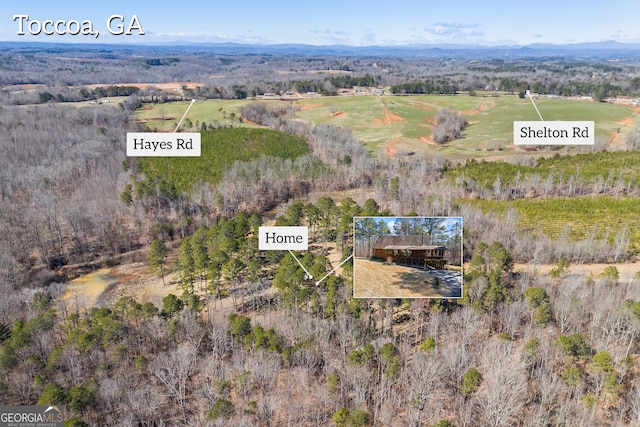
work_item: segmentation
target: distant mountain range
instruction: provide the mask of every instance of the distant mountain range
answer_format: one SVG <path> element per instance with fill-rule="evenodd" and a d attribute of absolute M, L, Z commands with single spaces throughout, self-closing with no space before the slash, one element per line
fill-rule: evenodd
<path fill-rule="evenodd" d="M 159 44 L 131 44 L 127 45 L 117 44 L 85 44 L 63 43 L 21 42 L 0 41 L 0 49 L 5 50 L 27 49 L 42 50 L 118 51 L 119 50 L 180 52 L 206 52 L 227 55 L 284 55 L 307 56 L 313 55 L 332 56 L 361 56 L 365 57 L 382 56 L 425 58 L 492 58 L 511 59 L 520 58 L 565 57 L 620 59 L 640 58 L 640 44 L 611 41 L 559 45 L 551 44 L 510 45 L 500 46 L 446 44 L 379 46 L 322 45 L 290 44 L 277 44 L 269 45 L 226 43 L 200 43 L 181 41 Z"/>

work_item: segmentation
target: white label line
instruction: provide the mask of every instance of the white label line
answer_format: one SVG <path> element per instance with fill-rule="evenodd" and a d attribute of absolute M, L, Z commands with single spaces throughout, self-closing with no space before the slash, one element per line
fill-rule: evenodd
<path fill-rule="evenodd" d="M 174 133 L 176 133 L 180 126 L 182 122 L 186 116 L 189 111 L 191 107 L 196 101 L 197 100 L 193 99 L 192 100 L 184 114 L 178 123 L 175 130 L 174 129 Z"/>
<path fill-rule="evenodd" d="M 542 117 L 540 112 L 537 107 L 530 93 L 530 90 L 527 90 L 526 93 L 531 101 L 535 109 L 539 116 L 541 121 L 544 121 L 543 117 Z"/>
<path fill-rule="evenodd" d="M 305 272 L 306 274 L 305 280 L 309 280 L 313 279 L 313 277 L 306 269 L 301 263 L 295 256 L 291 250 L 288 250 L 291 255 Z"/>
<path fill-rule="evenodd" d="M 316 282 L 316 286 L 317 286 L 330 275 L 332 274 L 345 263 L 351 258 L 353 257 L 353 254 L 352 254 L 348 257 L 341 263 L 331 271 L 328 273 L 321 279 Z"/>

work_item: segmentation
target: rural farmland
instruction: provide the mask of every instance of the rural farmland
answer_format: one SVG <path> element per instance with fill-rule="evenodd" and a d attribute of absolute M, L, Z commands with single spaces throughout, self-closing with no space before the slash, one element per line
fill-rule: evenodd
<path fill-rule="evenodd" d="M 461 159 L 471 157 L 501 157 L 523 153 L 513 146 L 513 121 L 535 121 L 540 120 L 531 102 L 513 95 L 495 96 L 411 96 L 340 96 L 307 98 L 288 101 L 208 100 L 196 102 L 190 113 L 190 122 L 195 128 L 203 122 L 215 126 L 255 126 L 242 120 L 240 109 L 253 102 L 262 102 L 272 105 L 289 104 L 295 109 L 294 118 L 308 121 L 315 124 L 325 123 L 350 128 L 372 153 L 383 153 L 387 155 L 414 153 L 442 154 L 453 159 Z M 596 137 L 611 145 L 613 149 L 623 149 L 625 138 L 639 121 L 637 107 L 573 99 L 537 99 L 536 104 L 546 120 L 595 121 Z M 171 132 L 186 109 L 188 102 L 172 102 L 163 104 L 148 105 L 137 111 L 135 118 L 149 128 Z M 459 111 L 469 121 L 462 138 L 439 147 L 432 141 L 431 134 L 437 113 L 444 108 Z"/>

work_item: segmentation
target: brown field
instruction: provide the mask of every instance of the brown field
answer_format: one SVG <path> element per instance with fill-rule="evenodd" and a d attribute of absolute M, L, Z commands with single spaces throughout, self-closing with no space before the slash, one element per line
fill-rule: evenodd
<path fill-rule="evenodd" d="M 190 89 L 195 89 L 195 88 L 203 86 L 203 83 L 195 82 L 171 82 L 167 83 L 125 83 L 115 84 L 111 86 L 132 86 L 144 90 L 150 87 L 155 87 L 161 90 L 170 91 L 181 91 L 184 85 L 185 86 Z M 100 87 L 106 87 L 111 85 L 99 84 L 95 84 L 91 85 L 85 85 L 86 88 L 93 89 Z"/>
<path fill-rule="evenodd" d="M 79 309 L 87 309 L 95 306 L 102 296 L 116 281 L 115 277 L 111 274 L 111 269 L 102 269 L 97 271 L 72 280 L 67 287 L 64 296 L 66 303 Z"/>
<path fill-rule="evenodd" d="M 354 297 L 359 298 L 444 298 L 460 297 L 462 293 L 462 282 L 460 273 L 441 270 L 436 270 L 428 272 L 416 268 L 398 265 L 386 265 L 381 262 L 358 258 L 354 262 Z M 433 287 L 433 283 L 436 276 L 440 278 L 441 285 L 438 290 Z"/>
<path fill-rule="evenodd" d="M 79 311 L 86 311 L 92 307 L 104 305 L 110 306 L 123 297 L 131 297 L 141 304 L 151 301 L 157 308 L 162 308 L 162 299 L 170 293 L 180 297 L 183 293 L 180 283 L 180 278 L 177 272 L 165 272 L 164 281 L 156 274 L 150 272 L 147 264 L 143 262 L 136 262 L 111 268 L 106 268 L 81 276 L 68 284 L 65 294 L 65 300 L 68 306 Z M 233 303 L 232 298 L 226 298 L 217 302 L 215 306 L 231 310 Z M 195 282 L 194 291 L 204 298 L 205 292 L 200 282 Z M 170 254 L 170 259 L 175 260 L 178 251 L 173 250 Z"/>

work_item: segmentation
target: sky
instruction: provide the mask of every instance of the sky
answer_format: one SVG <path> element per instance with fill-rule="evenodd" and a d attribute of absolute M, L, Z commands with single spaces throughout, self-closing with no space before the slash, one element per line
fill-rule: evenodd
<path fill-rule="evenodd" d="M 176 2 L 142 0 L 136 1 L 90 1 L 53 2 L 49 0 L 24 0 L 3 6 L 0 22 L 0 41 L 24 41 L 94 43 L 150 44 L 181 41 L 198 42 L 229 42 L 259 44 L 299 43 L 315 45 L 390 46 L 421 44 L 524 45 L 535 43 L 566 44 L 588 42 L 611 41 L 640 43 L 640 0 L 590 0 L 584 1 L 540 0 L 527 4 L 501 0 L 487 1 L 458 0 L 453 2 L 402 0 L 389 1 L 367 0 L 348 1 L 326 0 L 316 2 L 288 1 L 218 1 L 184 0 Z M 35 29 L 46 20 L 90 21 L 100 36 L 73 35 L 33 35 L 28 32 L 28 25 Z M 106 19 L 112 15 L 124 16 L 124 22 L 114 21 L 113 29 L 119 22 L 128 27 L 134 14 L 145 33 L 141 35 L 134 29 L 131 35 L 109 35 Z M 13 20 L 13 15 L 29 15 L 29 21 L 23 20 L 25 35 L 18 35 L 18 20 Z"/>
<path fill-rule="evenodd" d="M 456 223 L 462 228 L 462 217 L 443 217 L 442 225 L 445 227 L 445 231 L 449 232 Z M 391 232 L 391 234 L 395 234 L 394 230 L 394 226 L 400 217 L 375 217 L 377 221 L 381 219 L 385 221 Z"/>

